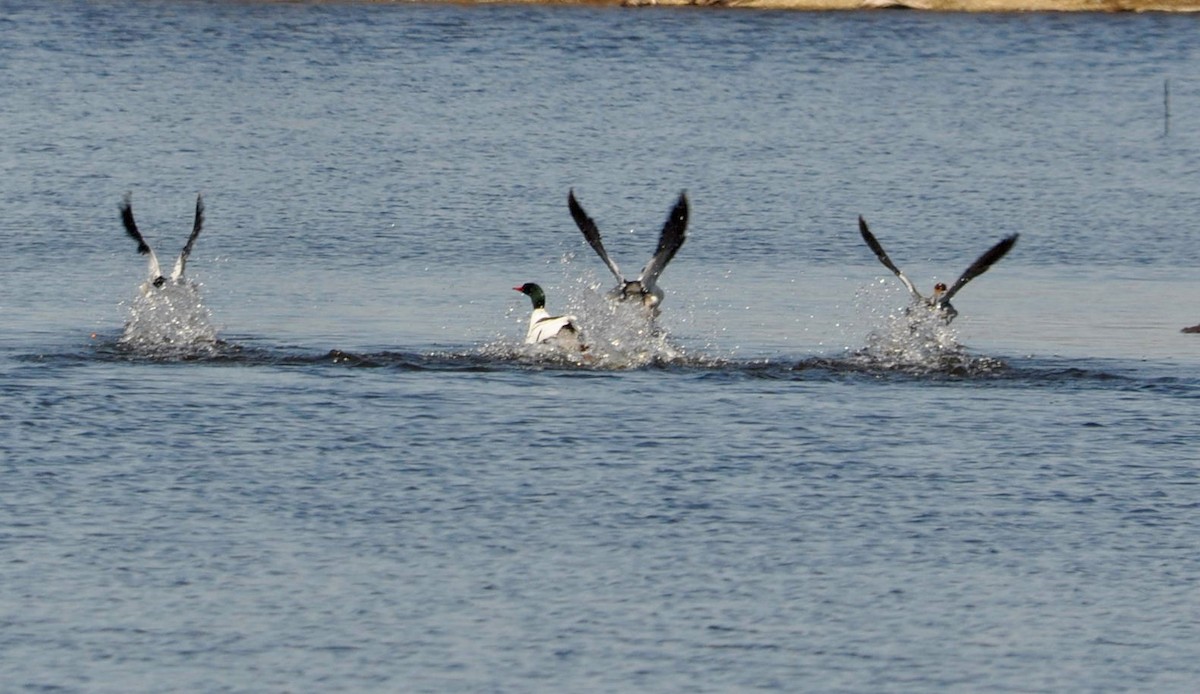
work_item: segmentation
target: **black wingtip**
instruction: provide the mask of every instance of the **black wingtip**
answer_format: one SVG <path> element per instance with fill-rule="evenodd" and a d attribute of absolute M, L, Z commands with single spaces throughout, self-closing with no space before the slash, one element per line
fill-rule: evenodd
<path fill-rule="evenodd" d="M 987 254 L 993 263 L 997 261 L 1009 252 L 1015 246 L 1020 234 L 1013 234 L 1006 237 L 996 244 Z"/>
<path fill-rule="evenodd" d="M 865 219 L 862 215 L 858 215 L 858 220 L 860 235 L 868 246 L 877 257 L 887 256 L 881 245 L 869 228 Z"/>
<path fill-rule="evenodd" d="M 686 237 L 686 231 L 689 215 L 689 202 L 685 192 L 681 192 L 680 196 L 670 212 L 670 216 L 668 222 L 668 226 L 678 227 L 672 231 L 678 235 L 682 245 L 682 239 Z"/>
<path fill-rule="evenodd" d="M 579 216 L 580 214 L 584 214 L 582 207 L 574 194 L 573 188 L 570 188 L 568 194 L 568 206 L 571 211 L 573 216 Z"/>
<path fill-rule="evenodd" d="M 571 215 L 577 226 L 591 242 L 592 235 L 599 237 L 599 231 L 594 222 L 588 215 L 574 195 L 572 188 L 568 195 L 568 207 Z"/>
<path fill-rule="evenodd" d="M 672 210 L 672 216 L 679 218 L 686 223 L 689 212 L 689 202 L 685 191 L 681 191 L 678 199 Z"/>
<path fill-rule="evenodd" d="M 193 235 L 198 234 L 203 225 L 204 219 L 204 213 L 205 209 L 202 194 L 198 193 L 196 202 L 193 229 Z"/>
<path fill-rule="evenodd" d="M 985 254 L 986 262 L 984 269 L 1004 257 L 1015 245 L 1019 237 L 1019 234 L 1012 234 L 999 242 Z"/>

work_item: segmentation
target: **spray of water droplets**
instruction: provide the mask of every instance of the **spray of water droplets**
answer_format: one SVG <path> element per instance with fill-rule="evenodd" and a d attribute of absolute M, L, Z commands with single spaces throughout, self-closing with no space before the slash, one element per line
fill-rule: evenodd
<path fill-rule="evenodd" d="M 143 286 L 141 292 L 129 305 L 129 317 L 123 334 L 118 342 L 120 347 L 140 355 L 156 357 L 191 357 L 211 355 L 217 348 L 218 342 L 210 311 L 204 304 L 197 284 L 186 282 L 168 282 L 161 287 Z"/>
<path fill-rule="evenodd" d="M 850 355 L 850 362 L 864 369 L 918 373 L 984 374 L 1004 367 L 1003 362 L 990 358 L 972 356 L 958 340 L 958 331 L 947 322 L 941 313 L 928 307 L 911 303 L 900 309 L 879 309 L 882 303 L 896 304 L 898 300 L 909 301 L 906 293 L 883 291 L 884 297 L 881 302 L 878 286 L 859 292 L 856 298 L 860 311 L 873 317 L 877 326 L 868 333 L 865 346 Z"/>

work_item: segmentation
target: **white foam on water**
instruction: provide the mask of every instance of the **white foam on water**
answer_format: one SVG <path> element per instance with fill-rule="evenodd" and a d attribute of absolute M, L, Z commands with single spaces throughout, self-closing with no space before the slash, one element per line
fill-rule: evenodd
<path fill-rule="evenodd" d="M 200 292 L 200 285 L 190 282 L 174 283 L 169 281 L 160 287 L 145 287 L 129 305 L 129 315 L 124 332 L 117 343 L 123 348 L 144 356 L 165 357 L 189 357 L 212 355 L 217 347 L 217 332 L 212 323 L 211 312 L 203 302 Z"/>
<path fill-rule="evenodd" d="M 893 308 L 881 308 L 882 303 L 876 300 L 880 295 L 877 284 L 859 291 L 856 297 L 860 313 L 865 313 L 876 326 L 866 335 L 866 345 L 851 354 L 849 358 L 853 364 L 869 369 L 906 371 L 916 373 L 984 373 L 1003 367 L 1003 362 L 992 358 L 972 356 L 960 342 L 958 331 L 943 319 L 940 313 L 911 303 L 901 308 L 894 308 L 901 293 L 885 290 L 886 300 Z M 902 300 L 909 300 L 905 293 Z"/>

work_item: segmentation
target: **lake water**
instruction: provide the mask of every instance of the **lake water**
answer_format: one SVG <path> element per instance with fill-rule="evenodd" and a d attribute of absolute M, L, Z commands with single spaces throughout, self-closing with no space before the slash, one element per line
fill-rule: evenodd
<path fill-rule="evenodd" d="M 1195 17 L 1152 15 L 977 15 L 394 5 L 0 0 L 0 424 L 0 690 L 40 692 L 534 692 L 1192 691 L 1200 676 L 1200 337 L 1179 330 L 1200 322 L 1200 48 Z M 660 280 L 666 294 L 657 334 L 630 325 L 601 298 L 613 280 L 574 227 L 565 202 L 571 188 L 602 229 L 609 252 L 628 274 L 642 266 L 679 191 L 691 200 L 689 239 Z M 950 281 L 993 242 L 1019 232 L 1015 250 L 954 298 L 960 317 L 927 345 L 900 325 L 907 294 L 858 237 L 859 214 L 919 287 Z M 198 323 L 182 328 L 139 303 L 146 264 L 122 229 L 117 207 L 128 191 L 141 229 L 168 268 L 190 231 L 196 193 L 204 194 L 207 223 L 188 265 Z M 546 287 L 551 311 L 572 311 L 602 345 L 585 364 L 521 344 L 531 304 L 511 287 L 532 280 Z"/>

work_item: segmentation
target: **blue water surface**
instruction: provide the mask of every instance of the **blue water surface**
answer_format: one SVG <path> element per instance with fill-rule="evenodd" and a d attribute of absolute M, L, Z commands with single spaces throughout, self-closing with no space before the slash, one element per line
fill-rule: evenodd
<path fill-rule="evenodd" d="M 1200 677 L 1200 474 L 1200 337 L 1179 330 L 1200 322 L 1200 254 L 1194 214 L 1200 199 L 1200 51 L 1194 17 L 1165 15 L 806 13 L 695 9 L 152 1 L 0 2 L 0 320 L 0 690 L 40 692 L 613 692 L 1191 691 Z M 666 295 L 656 333 L 614 319 L 603 296 L 613 280 L 572 223 L 565 200 L 572 188 L 602 229 L 609 252 L 628 275 L 649 258 L 670 205 L 685 190 L 691 204 L 688 240 L 660 280 Z M 954 298 L 960 316 L 930 344 L 904 326 L 907 293 L 859 239 L 858 214 L 921 289 L 953 278 L 1003 235 L 1021 234 L 1013 252 Z M 184 323 L 138 294 L 146 263 L 122 228 L 117 206 L 128 192 L 145 237 L 168 267 L 187 238 L 198 193 L 207 218 L 186 273 L 197 285 Z M 540 282 L 554 311 L 572 311 L 603 346 L 584 358 L 522 345 L 530 302 L 511 286 Z"/>

